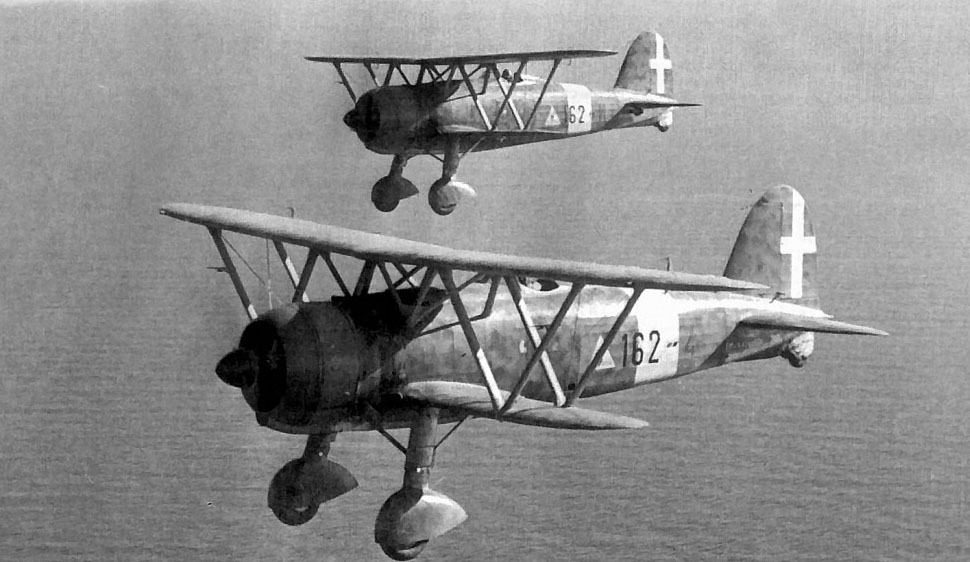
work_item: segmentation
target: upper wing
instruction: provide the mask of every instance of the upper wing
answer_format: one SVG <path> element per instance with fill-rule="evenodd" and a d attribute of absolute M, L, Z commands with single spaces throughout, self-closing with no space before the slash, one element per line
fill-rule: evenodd
<path fill-rule="evenodd" d="M 647 289 L 715 291 L 726 290 L 752 290 L 767 289 L 763 285 L 711 275 L 702 275 L 646 269 L 630 266 L 618 266 L 540 258 L 535 258 L 453 249 L 436 245 L 272 215 L 228 208 L 186 204 L 170 204 L 160 210 L 161 214 L 214 229 L 231 231 L 353 257 L 372 262 L 390 261 L 421 266 L 445 267 L 488 275 L 541 277 L 567 282 Z"/>
<path fill-rule="evenodd" d="M 306 60 L 314 62 L 360 64 L 417 65 L 460 65 L 497 64 L 532 61 L 545 61 L 571 59 L 601 57 L 615 55 L 616 51 L 604 50 L 555 50 L 546 51 L 493 54 L 421 58 L 407 57 L 353 57 L 331 56 L 317 56 L 305 57 Z"/>

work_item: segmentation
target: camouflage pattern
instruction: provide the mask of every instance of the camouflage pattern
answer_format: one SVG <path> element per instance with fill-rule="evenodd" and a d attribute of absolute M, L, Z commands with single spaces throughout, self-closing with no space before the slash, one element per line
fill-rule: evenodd
<path fill-rule="evenodd" d="M 297 433 L 374 428 L 360 405 L 380 411 L 385 428 L 408 424 L 413 406 L 395 398 L 408 383 L 438 381 L 483 385 L 482 376 L 454 306 L 448 303 L 444 289 L 432 287 L 418 303 L 418 288 L 335 298 L 328 302 L 295 303 L 260 316 L 245 332 L 239 346 L 274 350 L 278 359 L 272 361 L 286 385 L 281 395 L 261 406 L 258 383 L 242 390 L 260 422 L 282 431 Z M 810 331 L 787 319 L 802 318 L 812 331 L 847 333 L 878 333 L 846 324 L 843 329 L 817 308 L 815 233 L 800 194 L 786 185 L 770 189 L 752 208 L 742 228 L 725 271 L 727 277 L 760 283 L 768 288 L 755 292 L 643 290 L 595 367 L 580 397 L 594 396 L 666 380 L 737 361 L 782 357 L 799 367 L 814 350 Z M 506 392 L 515 387 L 535 349 L 510 292 L 497 290 L 503 279 L 497 277 L 461 289 L 461 299 L 498 388 Z M 558 384 L 564 394 L 571 394 L 635 290 L 629 288 L 588 285 L 578 292 L 546 350 Z M 522 282 L 520 292 L 541 339 L 570 293 L 571 284 L 552 281 Z M 787 294 L 795 266 L 781 241 L 793 237 L 793 224 L 801 225 L 811 240 L 800 266 L 804 294 L 795 300 Z M 546 402 L 557 401 L 555 390 L 537 365 L 521 388 L 521 397 Z M 417 307 L 430 311 L 418 325 L 407 323 Z M 744 323 L 753 318 L 783 319 L 770 325 Z M 445 410 L 442 419 L 455 419 L 462 414 Z"/>
<path fill-rule="evenodd" d="M 480 151 L 570 137 L 621 128 L 655 126 L 665 129 L 672 123 L 671 104 L 679 105 L 665 96 L 672 92 L 673 72 L 666 45 L 657 33 L 647 32 L 640 35 L 631 46 L 623 63 L 614 89 L 596 90 L 579 84 L 549 83 L 539 77 L 524 75 L 498 78 L 488 73 L 475 77 L 471 96 L 464 81 L 459 79 L 412 85 L 383 86 L 365 93 L 345 119 L 368 149 L 381 154 L 399 154 L 444 153 L 450 136 L 460 138 L 460 151 Z M 656 45 L 661 45 L 662 57 L 657 57 Z M 664 107 L 652 109 L 646 107 L 666 103 Z M 660 70 L 650 69 L 651 65 L 660 66 Z"/>

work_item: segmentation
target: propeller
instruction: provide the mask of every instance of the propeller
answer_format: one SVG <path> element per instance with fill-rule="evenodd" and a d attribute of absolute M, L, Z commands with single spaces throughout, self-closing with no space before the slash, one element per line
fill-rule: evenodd
<path fill-rule="evenodd" d="M 230 352 L 219 361 L 215 370 L 218 377 L 225 383 L 236 388 L 245 389 L 252 387 L 255 397 L 255 408 L 257 412 L 269 412 L 278 406 L 286 389 L 286 364 L 281 341 L 275 326 L 271 322 L 258 320 L 250 324 L 244 331 L 238 348 Z"/>

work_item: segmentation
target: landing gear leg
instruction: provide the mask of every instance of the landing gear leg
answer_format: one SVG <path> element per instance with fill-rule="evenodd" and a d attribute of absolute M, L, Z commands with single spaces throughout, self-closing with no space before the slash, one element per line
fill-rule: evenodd
<path fill-rule="evenodd" d="M 438 408 L 421 408 L 412 424 L 406 454 L 404 477 L 402 488 L 387 499 L 382 506 L 375 523 L 375 540 L 386 554 L 394 560 L 410 560 L 418 556 L 430 540 L 447 532 L 465 520 L 467 516 L 464 510 L 455 502 L 446 496 L 431 489 L 429 484 L 436 446 L 435 439 L 438 417 Z"/>
<path fill-rule="evenodd" d="M 318 510 L 320 504 L 327 502 L 357 487 L 358 483 L 351 473 L 341 465 L 326 458 L 336 433 L 309 435 L 303 456 L 287 463 L 275 475 L 268 489 L 268 505 L 280 521 L 291 526 L 301 525 L 311 520 Z"/>
<path fill-rule="evenodd" d="M 403 177 L 403 171 L 409 158 L 404 154 L 399 154 L 394 156 L 389 174 L 376 182 L 372 189 L 371 199 L 376 208 L 383 212 L 393 211 L 398 205 L 401 200 L 415 195 L 419 192 L 412 182 Z"/>
<path fill-rule="evenodd" d="M 460 199 L 465 196 L 474 197 L 476 192 L 466 183 L 454 181 L 453 177 L 457 174 L 460 158 L 460 139 L 456 136 L 450 136 L 447 141 L 443 162 L 442 177 L 434 182 L 429 190 L 428 197 L 429 204 L 435 213 L 444 216 L 453 212 Z"/>

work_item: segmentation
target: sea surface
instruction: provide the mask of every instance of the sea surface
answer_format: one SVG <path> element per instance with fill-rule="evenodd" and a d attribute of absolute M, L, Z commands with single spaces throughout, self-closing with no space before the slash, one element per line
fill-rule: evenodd
<path fill-rule="evenodd" d="M 817 336 L 815 354 L 803 370 L 777 360 L 736 365 L 585 402 L 590 407 L 646 419 L 652 427 L 639 432 L 591 433 L 535 429 L 481 420 L 467 422 L 438 452 L 432 485 L 459 502 L 470 515 L 466 523 L 429 545 L 421 560 L 660 560 L 665 561 L 970 560 L 970 136 L 969 11 L 962 3 L 679 3 L 647 9 L 639 2 L 596 4 L 523 2 L 430 4 L 146 1 L 4 5 L 0 15 L 0 560 L 384 560 L 373 538 L 373 521 L 383 500 L 400 486 L 404 458 L 377 434 L 342 434 L 330 455 L 356 475 L 361 487 L 322 508 L 312 523 L 286 528 L 266 508 L 266 489 L 275 471 L 302 451 L 303 440 L 258 427 L 240 395 L 217 380 L 212 367 L 235 343 L 246 320 L 226 276 L 206 268 L 219 262 L 205 230 L 158 216 L 159 205 L 177 201 L 229 205 L 304 218 L 460 248 L 663 268 L 669 256 L 676 270 L 720 274 L 748 208 L 769 186 L 787 182 L 804 194 L 819 236 L 822 306 L 839 319 L 886 329 L 888 338 Z M 412 160 L 407 173 L 423 191 L 387 216 L 370 207 L 369 190 L 391 159 L 368 153 L 339 120 L 350 105 L 331 68 L 302 61 L 304 54 L 444 54 L 576 48 L 625 48 L 639 30 L 661 30 L 671 47 L 679 97 L 705 106 L 678 112 L 671 131 L 632 130 L 469 156 L 458 176 L 479 190 L 448 219 L 432 215 L 423 196 L 440 171 L 430 158 Z M 563 66 L 560 78 L 609 86 L 620 63 L 618 57 Z M 275 269 L 270 290 L 249 283 L 261 309 L 285 293 L 285 278 Z M 265 245 L 236 238 L 236 245 L 259 274 L 265 275 Z M 331 286 L 314 284 L 312 297 L 325 298 Z"/>

